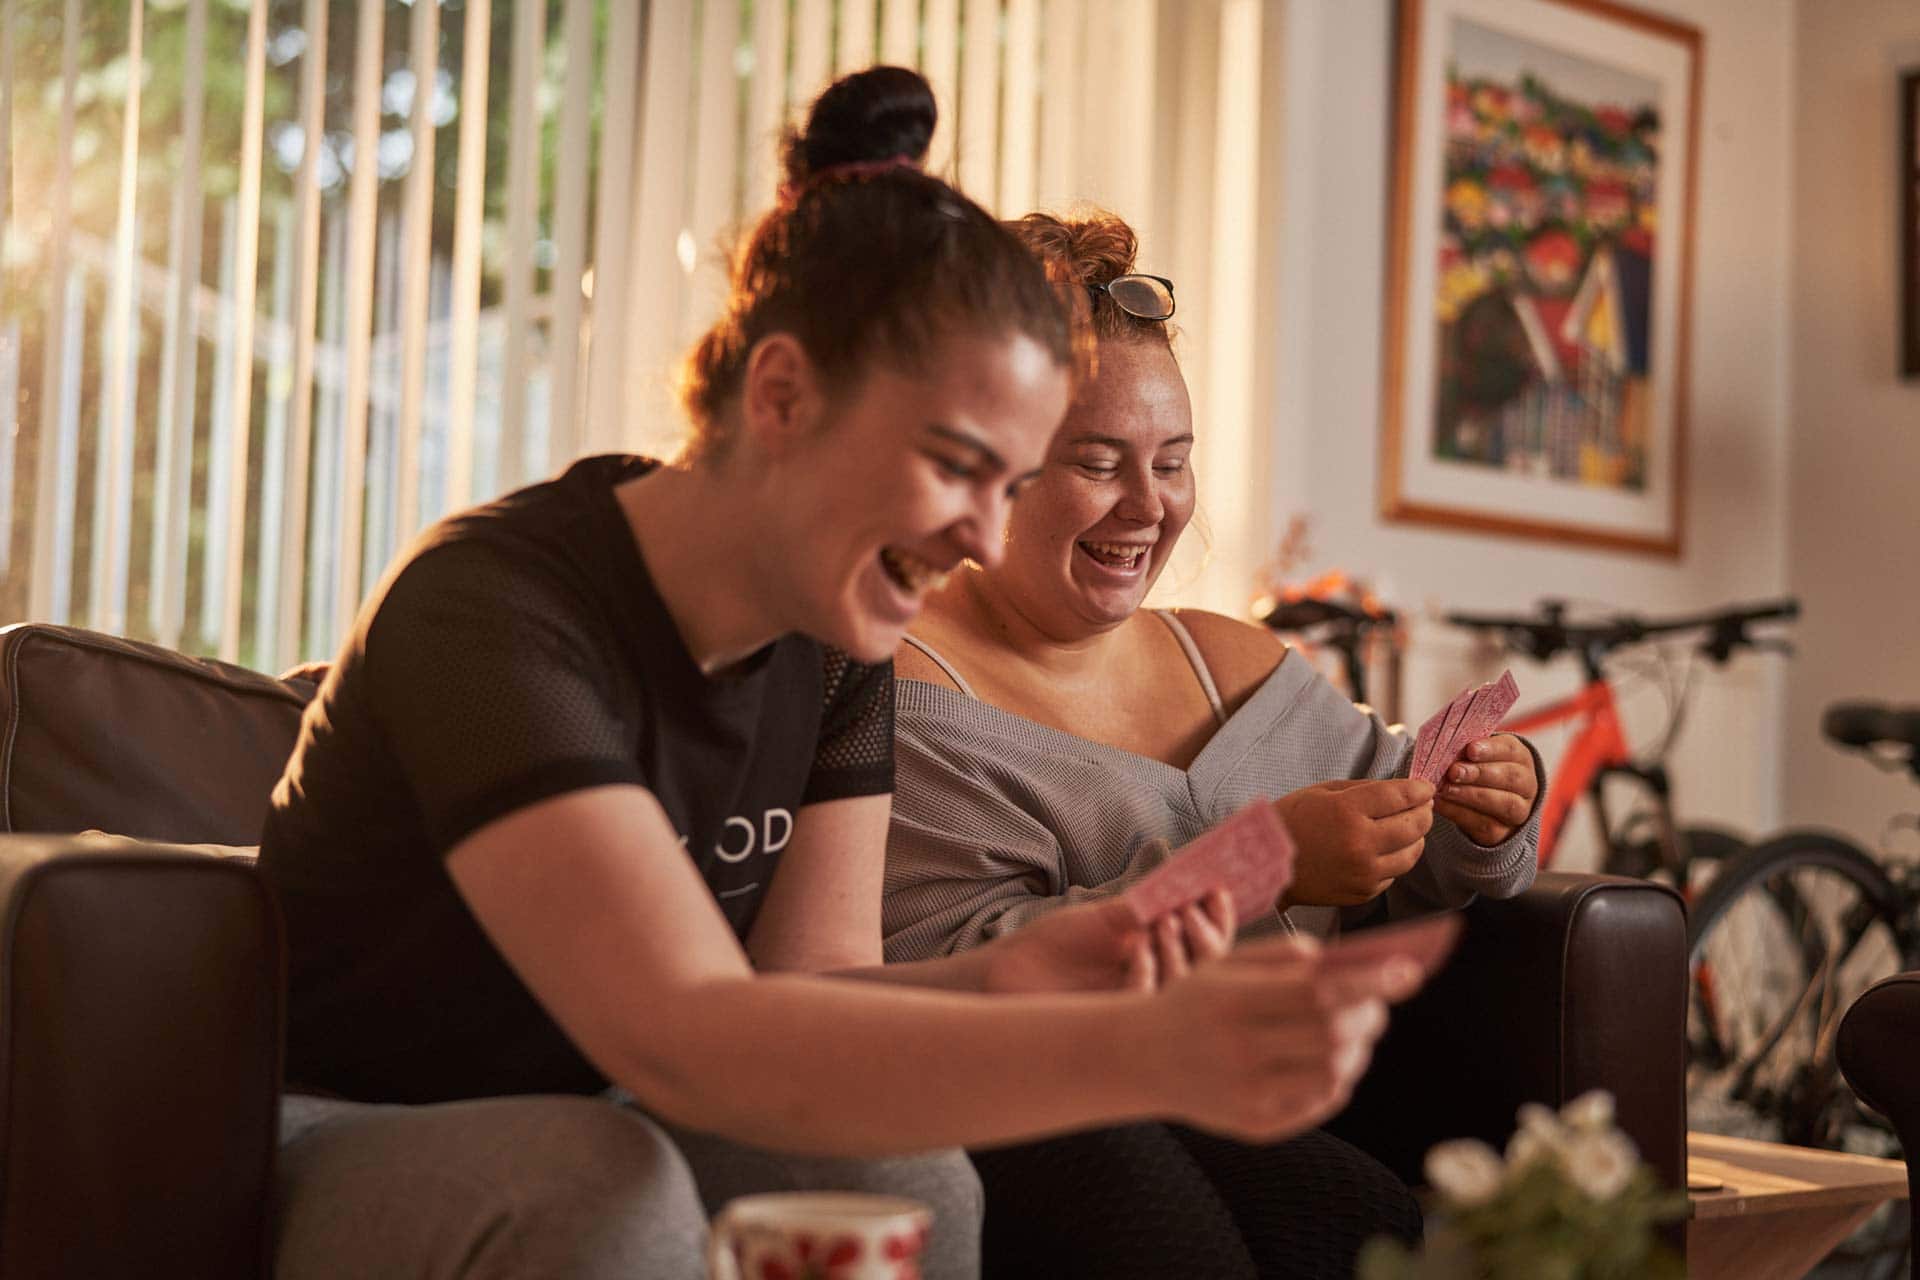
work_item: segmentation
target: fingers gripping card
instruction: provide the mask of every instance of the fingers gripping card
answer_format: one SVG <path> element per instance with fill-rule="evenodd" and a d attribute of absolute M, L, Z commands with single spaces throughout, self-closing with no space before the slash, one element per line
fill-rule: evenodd
<path fill-rule="evenodd" d="M 1271 909 L 1291 879 L 1295 845 L 1271 802 L 1258 799 L 1181 849 L 1174 857 L 1129 889 L 1125 895 L 1137 920 L 1144 926 L 1179 908 L 1203 898 L 1217 886 L 1228 889 L 1233 902 L 1236 927 Z"/>
<path fill-rule="evenodd" d="M 1492 732 L 1511 709 L 1518 697 L 1517 684 L 1508 670 L 1497 680 L 1462 692 L 1440 712 L 1423 725 L 1412 758 L 1409 776 L 1439 783 L 1465 747 Z"/>
<path fill-rule="evenodd" d="M 1461 748 L 1494 732 L 1517 700 L 1518 690 L 1509 670 L 1497 681 L 1482 687 L 1473 713 L 1463 725 L 1459 744 Z"/>

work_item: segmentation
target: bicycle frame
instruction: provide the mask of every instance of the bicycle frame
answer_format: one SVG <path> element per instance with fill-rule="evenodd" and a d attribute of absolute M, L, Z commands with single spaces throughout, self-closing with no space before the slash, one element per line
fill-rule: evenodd
<path fill-rule="evenodd" d="M 1604 849 L 1614 838 L 1604 810 L 1601 780 L 1609 772 L 1625 772 L 1649 782 L 1664 801 L 1664 788 L 1633 765 L 1611 686 L 1605 678 L 1591 679 L 1572 695 L 1510 717 L 1498 727 L 1503 731 L 1521 733 L 1578 720 L 1578 729 L 1554 771 L 1542 808 L 1538 858 L 1541 866 L 1551 866 L 1558 837 L 1573 807 L 1587 794 L 1593 800 Z"/>

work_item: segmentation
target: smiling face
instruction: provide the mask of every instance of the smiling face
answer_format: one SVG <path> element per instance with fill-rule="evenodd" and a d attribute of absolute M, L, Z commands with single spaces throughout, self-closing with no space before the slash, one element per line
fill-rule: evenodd
<path fill-rule="evenodd" d="M 986 585 L 1048 634 L 1063 638 L 1116 627 L 1140 607 L 1193 514 L 1196 491 L 1189 463 L 1193 440 L 1190 397 L 1171 351 L 1161 342 L 1103 342 L 1096 379 L 1077 398 L 1050 446 L 1044 469 L 1018 504 L 1011 523 L 1005 561 L 986 575 Z"/>
<path fill-rule="evenodd" d="M 1000 561 L 1012 495 L 1040 469 L 1049 439 L 1067 407 L 1068 375 L 1036 341 L 1023 335 L 989 336 L 961 333 L 940 339 L 926 361 L 927 372 L 902 372 L 879 361 L 851 387 L 820 409 L 821 429 L 791 447 L 778 474 L 787 546 L 775 548 L 790 625 L 869 663 L 889 657 L 929 593 L 965 558 L 987 565 Z"/>

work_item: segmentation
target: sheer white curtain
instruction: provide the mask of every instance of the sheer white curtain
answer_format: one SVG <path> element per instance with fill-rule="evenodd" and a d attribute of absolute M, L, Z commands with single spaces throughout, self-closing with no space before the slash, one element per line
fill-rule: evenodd
<path fill-rule="evenodd" d="M 772 201 L 774 136 L 833 76 L 880 59 L 921 67 L 944 110 L 932 162 L 1003 215 L 1088 201 L 1112 207 L 1144 232 L 1144 267 L 1176 278 L 1214 553 L 1173 571 L 1175 595 L 1238 610 L 1264 545 L 1265 328 L 1260 281 L 1271 278 L 1278 5 L 1252 0 L 216 0 L 0 0 L 0 474 L 0 619 L 66 621 L 273 668 L 332 650 L 360 597 L 408 537 L 439 514 L 545 474 L 586 450 L 672 451 L 681 430 L 668 393 L 675 361 L 716 309 L 727 241 Z"/>

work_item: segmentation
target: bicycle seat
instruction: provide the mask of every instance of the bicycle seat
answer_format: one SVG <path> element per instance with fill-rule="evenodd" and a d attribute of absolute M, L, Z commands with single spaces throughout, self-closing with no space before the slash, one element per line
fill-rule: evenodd
<path fill-rule="evenodd" d="M 1846 702 L 1830 705 L 1822 716 L 1822 731 L 1827 738 L 1840 745 L 1853 748 L 1869 748 L 1882 744 L 1905 746 L 1911 752 L 1920 754 L 1920 707 L 1900 707 L 1889 704 L 1865 702 Z"/>
<path fill-rule="evenodd" d="M 1344 623 L 1356 626 L 1391 626 L 1397 621 L 1393 610 L 1377 606 L 1371 609 L 1324 598 L 1311 596 L 1276 603 L 1257 620 L 1277 631 L 1298 631 L 1326 623 Z"/>

